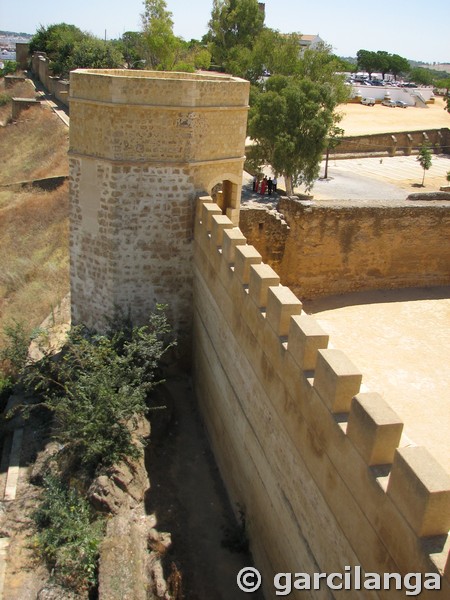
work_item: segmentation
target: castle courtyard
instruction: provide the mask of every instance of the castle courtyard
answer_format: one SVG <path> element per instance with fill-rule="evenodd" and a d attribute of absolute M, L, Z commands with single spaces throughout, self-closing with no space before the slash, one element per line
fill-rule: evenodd
<path fill-rule="evenodd" d="M 344 351 L 363 374 L 363 386 L 368 391 L 380 393 L 405 423 L 402 445 L 424 445 L 441 465 L 450 473 L 450 365 L 448 360 L 450 321 L 450 287 L 424 288 L 374 291 L 346 294 L 305 302 L 304 309 L 314 315 L 330 336 L 331 345 Z"/>

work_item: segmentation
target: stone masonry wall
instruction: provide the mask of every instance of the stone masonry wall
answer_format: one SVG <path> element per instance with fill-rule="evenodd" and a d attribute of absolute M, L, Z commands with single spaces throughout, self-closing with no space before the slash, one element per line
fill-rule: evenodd
<path fill-rule="evenodd" d="M 264 208 L 261 209 L 244 207 L 240 210 L 239 226 L 244 234 L 258 250 L 261 254 L 264 262 L 269 263 L 277 272 L 281 267 L 283 258 L 285 251 L 285 247 L 290 231 L 289 227 L 286 222 L 276 210 L 269 211 Z"/>
<path fill-rule="evenodd" d="M 339 158 L 339 155 L 387 155 L 391 156 L 400 155 L 410 155 L 414 153 L 418 153 L 418 150 L 423 143 L 429 144 L 431 149 L 438 153 L 450 154 L 450 128 L 442 128 L 440 129 L 409 131 L 389 133 L 374 134 L 361 136 L 345 136 L 335 149 L 331 151 L 333 157 Z"/>
<path fill-rule="evenodd" d="M 73 320 L 101 328 L 105 316 L 110 316 L 117 305 L 139 322 L 144 320 L 156 303 L 169 304 L 169 316 L 177 331 L 187 343 L 192 319 L 192 260 L 194 207 L 196 195 L 226 180 L 232 183 L 234 191 L 224 210 L 232 219 L 238 214 L 244 155 L 244 145 L 248 104 L 248 82 L 234 78 L 142 71 L 98 70 L 78 70 L 71 73 L 70 181 L 71 185 L 71 290 Z"/>
<path fill-rule="evenodd" d="M 347 569 L 361 568 L 362 580 L 367 573 L 422 573 L 440 573 L 440 590 L 423 589 L 421 598 L 440 600 L 450 597 L 450 564 L 447 532 L 450 526 L 450 478 L 425 449 L 401 440 L 403 423 L 375 390 L 360 392 L 362 376 L 341 350 L 328 348 L 329 338 L 313 317 L 302 314 L 302 304 L 289 288 L 282 285 L 276 272 L 261 260 L 261 256 L 212 200 L 204 197 L 199 202 L 196 225 L 194 263 L 194 376 L 196 392 L 218 463 L 233 503 L 243 509 L 252 552 L 268 599 L 276 597 L 273 582 L 275 573 L 343 573 Z M 353 577 L 350 589 L 335 592 L 323 585 L 318 589 L 291 590 L 290 598 L 368 600 L 405 598 L 405 589 L 358 590 Z"/>
<path fill-rule="evenodd" d="M 450 238 L 450 207 L 448 201 L 391 201 L 369 206 L 363 203 L 354 203 L 350 206 L 322 201 L 313 204 L 282 197 L 278 206 L 289 225 L 290 230 L 279 272 L 283 284 L 288 286 L 302 298 L 314 298 L 334 294 L 375 289 L 395 289 L 403 287 L 420 287 L 447 285 L 450 281 L 450 247 L 442 241 Z"/>

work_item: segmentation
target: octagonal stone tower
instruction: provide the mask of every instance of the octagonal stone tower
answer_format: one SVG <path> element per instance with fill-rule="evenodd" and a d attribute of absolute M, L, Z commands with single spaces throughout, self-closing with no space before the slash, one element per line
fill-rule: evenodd
<path fill-rule="evenodd" d="M 135 322 L 143 322 L 157 302 L 168 304 L 170 317 L 177 332 L 186 338 L 189 333 L 192 314 L 192 259 L 195 198 L 201 193 L 209 194 L 220 184 L 223 190 L 223 211 L 237 224 L 241 190 L 248 106 L 249 82 L 224 75 L 120 70 L 77 70 L 71 73 L 70 94 L 70 116 L 71 294 L 73 323 L 83 323 L 100 330 L 104 327 L 105 316 L 111 316 L 117 306 L 130 312 Z"/>

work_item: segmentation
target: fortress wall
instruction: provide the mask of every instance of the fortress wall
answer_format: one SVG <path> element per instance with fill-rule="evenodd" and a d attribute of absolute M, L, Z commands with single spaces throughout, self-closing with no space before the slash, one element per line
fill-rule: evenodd
<path fill-rule="evenodd" d="M 368 154 L 391 155 L 408 155 L 418 152 L 419 147 L 425 143 L 429 144 L 431 149 L 437 152 L 450 154 L 450 128 L 440 128 L 442 129 L 422 130 L 390 133 L 372 134 L 361 136 L 344 136 L 337 147 L 332 149 L 330 152 L 333 157 L 339 158 L 339 155 Z"/>
<path fill-rule="evenodd" d="M 288 286 L 300 297 L 309 299 L 327 295 L 374 289 L 395 289 L 403 287 L 424 287 L 449 284 L 450 278 L 450 247 L 442 241 L 450 238 L 450 212 L 448 202 L 443 201 L 425 202 L 404 201 L 368 206 L 362 203 L 357 206 L 338 206 L 322 201 L 312 205 L 290 198 L 280 198 L 279 209 L 290 227 L 279 271 L 282 283 Z M 259 239 L 251 228 L 246 227 L 245 232 L 259 250 Z M 269 265 L 280 264 L 279 257 L 274 264 L 268 256 Z"/>
<path fill-rule="evenodd" d="M 239 222 L 239 227 L 258 249 L 261 254 L 263 261 L 270 264 L 273 268 L 279 272 L 284 254 L 285 250 L 286 241 L 290 233 L 290 229 L 286 222 L 276 210 L 269 211 L 264 208 L 260 209 L 253 209 L 245 207 L 240 209 Z"/>
<path fill-rule="evenodd" d="M 328 336 L 311 316 L 301 315 L 301 303 L 289 289 L 279 284 L 278 274 L 262 262 L 259 254 L 211 199 L 203 196 L 197 211 L 194 258 L 194 370 L 196 391 L 217 461 L 233 502 L 243 508 L 255 563 L 262 572 L 267 598 L 274 598 L 273 575 L 278 572 L 344 572 L 344 566 L 360 565 L 365 573 L 446 571 L 441 591 L 423 591 L 422 598 L 445 599 L 450 593 L 450 566 L 444 544 L 450 524 L 450 479 L 423 447 L 401 447 L 402 422 L 377 393 L 360 392 L 362 376 L 341 351 L 328 348 Z M 404 591 L 369 591 L 364 589 L 341 592 L 347 598 L 404 598 Z M 332 593 L 323 586 L 320 591 L 293 592 L 290 597 L 330 598 Z"/>

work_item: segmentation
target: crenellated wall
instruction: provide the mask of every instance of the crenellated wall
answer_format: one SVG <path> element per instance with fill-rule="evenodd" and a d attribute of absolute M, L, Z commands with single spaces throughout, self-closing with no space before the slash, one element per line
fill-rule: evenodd
<path fill-rule="evenodd" d="M 374 156 L 389 156 L 417 154 L 420 147 L 424 144 L 428 144 L 434 153 L 439 153 L 450 154 L 450 128 L 441 128 L 439 129 L 421 130 L 353 136 L 344 136 L 340 142 L 331 152 L 334 158 L 365 155 Z"/>
<path fill-rule="evenodd" d="M 277 273 L 261 260 L 261 256 L 209 197 L 200 197 L 196 222 L 194 262 L 194 372 L 196 392 L 220 469 L 234 503 L 239 503 L 244 510 L 254 559 L 262 573 L 267 598 L 274 598 L 273 575 L 278 572 L 343 573 L 345 566 L 360 565 L 365 573 L 443 572 L 441 591 L 423 591 L 421 597 L 438 600 L 450 597 L 450 567 L 447 532 L 450 526 L 450 478 L 424 448 L 406 444 L 401 438 L 403 423 L 376 392 L 361 392 L 362 376 L 341 350 L 328 348 L 329 338 L 312 316 L 302 315 L 302 304 L 289 288 L 281 285 Z M 344 598 L 405 598 L 405 591 L 368 591 L 363 589 L 342 592 Z M 324 585 L 320 591 L 292 592 L 290 597 L 331 598 L 331 592 Z"/>
<path fill-rule="evenodd" d="M 78 70 L 71 74 L 70 180 L 71 222 L 70 240 L 72 320 L 102 329 L 102 319 L 120 307 L 137 321 L 144 320 L 156 303 L 169 303 L 170 317 L 192 360 L 197 397 L 221 473 L 233 503 L 242 507 L 255 563 L 262 573 L 267 600 L 275 597 L 272 578 L 276 572 L 343 573 L 346 567 L 362 567 L 363 573 L 442 573 L 441 590 L 423 591 L 421 598 L 443 600 L 450 597 L 449 529 L 450 525 L 450 478 L 426 451 L 402 437 L 403 423 L 376 391 L 361 390 L 362 375 L 341 350 L 332 348 L 328 336 L 313 317 L 302 314 L 302 304 L 238 229 L 249 83 L 229 76 L 110 70 Z M 286 213 L 286 223 L 276 218 L 254 222 L 257 237 L 271 232 L 264 248 L 268 260 L 277 260 L 282 273 L 285 256 L 297 252 L 293 235 L 304 244 L 303 260 L 312 247 L 317 249 L 316 261 L 304 277 L 305 285 L 317 286 L 316 271 L 321 279 L 345 278 L 347 272 L 356 283 L 358 268 L 363 281 L 372 276 L 384 282 L 396 272 L 411 279 L 413 264 L 403 267 L 409 249 L 403 240 L 421 237 L 423 247 L 448 225 L 447 213 L 424 209 L 425 222 L 416 211 L 378 207 L 359 213 L 367 228 L 358 229 L 358 212 L 312 211 L 310 239 L 331 244 L 329 256 L 318 243 L 308 246 L 303 215 Z M 302 597 L 321 600 L 339 596 L 352 600 L 405 598 L 405 590 L 373 591 L 362 589 L 332 593 L 324 584 L 320 590 L 304 591 Z M 388 269 L 380 249 L 389 244 L 398 251 Z M 446 247 L 433 245 L 429 252 L 448 266 Z M 374 256 L 364 264 L 357 263 L 369 247 Z"/>
<path fill-rule="evenodd" d="M 31 69 L 35 75 L 46 89 L 52 94 L 62 103 L 67 106 L 69 106 L 69 96 L 70 86 L 68 81 L 54 76 L 50 68 L 48 58 L 44 52 L 35 52 L 31 59 Z"/>

